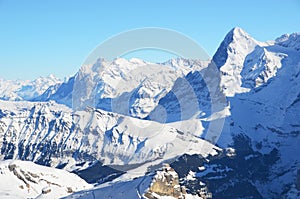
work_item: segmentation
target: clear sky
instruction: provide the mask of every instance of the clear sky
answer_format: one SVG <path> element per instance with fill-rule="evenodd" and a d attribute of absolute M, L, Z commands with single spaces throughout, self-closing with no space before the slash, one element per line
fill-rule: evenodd
<path fill-rule="evenodd" d="M 52 74 L 62 78 L 76 73 L 87 56 L 96 46 L 111 36 L 127 30 L 145 27 L 158 27 L 176 30 L 192 38 L 197 42 L 212 56 L 227 32 L 235 26 L 239 26 L 255 38 L 262 41 L 274 39 L 285 33 L 300 32 L 300 0 L 294 0 L 192 0 L 140 0 L 136 1 L 126 0 L 93 1 L 61 0 L 0 0 L 0 77 L 8 79 L 31 79 Z M 164 61 L 162 60 L 149 60 L 153 61 Z"/>

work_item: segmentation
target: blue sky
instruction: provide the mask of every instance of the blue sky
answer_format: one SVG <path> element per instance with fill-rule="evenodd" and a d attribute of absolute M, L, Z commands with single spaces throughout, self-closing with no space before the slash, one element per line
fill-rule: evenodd
<path fill-rule="evenodd" d="M 145 27 L 158 27 L 171 29 L 183 33 L 196 41 L 212 56 L 227 32 L 235 26 L 239 26 L 255 38 L 262 41 L 274 39 L 285 33 L 300 32 L 300 0 L 264 0 L 244 0 L 230 0 L 226 1 L 220 0 L 180 0 L 122 1 L 113 0 L 107 1 L 45 0 L 41 1 L 37 0 L 18 1 L 14 0 L 0 0 L 0 77 L 8 79 L 32 79 L 53 74 L 59 77 L 74 75 L 90 52 L 99 44 L 111 36 L 127 30 Z M 163 61 L 165 55 L 161 55 L 155 60 L 149 61 Z M 154 55 L 147 58 L 154 59 Z"/>

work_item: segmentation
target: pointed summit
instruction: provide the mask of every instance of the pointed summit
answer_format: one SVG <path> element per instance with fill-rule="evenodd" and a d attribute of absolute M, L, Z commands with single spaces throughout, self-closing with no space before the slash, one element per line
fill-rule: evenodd
<path fill-rule="evenodd" d="M 229 45 L 229 44 L 235 40 L 238 41 L 241 39 L 245 38 L 246 39 L 252 39 L 250 35 L 241 28 L 239 27 L 235 27 L 229 31 L 225 37 L 222 43 Z"/>
<path fill-rule="evenodd" d="M 300 51 L 300 32 L 296 33 L 288 34 L 285 34 L 281 36 L 275 40 L 276 44 L 281 46 L 284 47 L 293 49 L 297 51 Z"/>
<path fill-rule="evenodd" d="M 235 38 L 240 38 L 244 37 L 247 38 L 251 38 L 250 35 L 241 28 L 239 27 L 235 27 L 227 34 L 230 34 L 231 33 L 234 39 Z"/>
<path fill-rule="evenodd" d="M 221 44 L 217 50 L 217 51 L 213 57 L 213 60 L 217 67 L 219 68 L 223 66 L 225 64 L 228 57 L 228 54 L 234 53 L 234 54 L 238 51 L 248 51 L 247 48 L 251 47 L 257 44 L 256 40 L 253 39 L 249 34 L 239 27 L 235 27 L 228 32 Z"/>
<path fill-rule="evenodd" d="M 223 41 L 217 51 L 213 57 L 213 60 L 217 67 L 219 68 L 223 75 L 221 79 L 221 86 L 224 90 L 224 93 L 228 96 L 233 96 L 237 93 L 245 92 L 247 89 L 242 88 L 242 80 L 241 73 L 244 67 L 244 62 L 247 56 L 252 52 L 258 47 L 260 47 L 260 43 L 254 39 L 247 33 L 239 27 L 236 27 L 229 31 L 229 32 L 225 37 Z"/>

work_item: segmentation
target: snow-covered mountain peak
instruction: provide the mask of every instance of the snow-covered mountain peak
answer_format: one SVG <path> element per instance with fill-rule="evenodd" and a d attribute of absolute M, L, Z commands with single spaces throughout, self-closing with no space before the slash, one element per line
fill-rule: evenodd
<path fill-rule="evenodd" d="M 299 43 L 300 39 L 299 34 L 283 35 L 275 41 L 261 42 L 254 39 L 246 32 L 239 28 L 234 28 L 228 33 L 215 54 L 213 60 L 222 73 L 221 80 L 221 86 L 225 94 L 231 97 L 238 93 L 248 92 L 253 88 L 262 86 L 277 74 L 278 69 L 280 69 L 282 65 L 282 60 L 288 57 L 289 52 L 300 49 Z M 287 47 L 286 51 L 281 47 Z"/>
<path fill-rule="evenodd" d="M 137 58 L 133 58 L 129 59 L 130 60 L 120 57 L 116 58 L 112 61 L 112 65 L 113 64 L 121 66 L 131 65 L 136 64 L 141 65 L 146 64 L 146 62 L 142 60 Z"/>
<path fill-rule="evenodd" d="M 252 39 L 253 41 L 253 39 L 246 31 L 239 27 L 234 27 L 227 35 L 233 38 L 233 39 L 240 40 L 242 38 L 248 39 Z"/>
<path fill-rule="evenodd" d="M 0 99 L 5 100 L 31 100 L 40 95 L 44 93 L 49 87 L 54 85 L 59 84 L 63 81 L 53 75 L 49 75 L 48 77 L 40 77 L 34 80 L 7 80 L 0 78 Z"/>
<path fill-rule="evenodd" d="M 143 60 L 138 58 L 131 58 L 129 61 L 129 62 L 139 64 L 144 64 L 147 63 Z"/>
<path fill-rule="evenodd" d="M 288 34 L 285 34 L 275 40 L 276 44 L 284 47 L 291 48 L 297 51 L 300 51 L 300 32 L 296 33 Z"/>
<path fill-rule="evenodd" d="M 241 41 L 246 41 L 246 43 L 257 43 L 257 41 L 253 38 L 247 32 L 242 29 L 238 27 L 234 27 L 236 28 L 231 29 L 227 34 L 224 39 L 225 44 L 230 45 L 231 43 L 235 43 L 237 45 L 244 45 L 242 44 L 243 42 Z"/>
<path fill-rule="evenodd" d="M 243 57 L 248 53 L 252 51 L 258 43 L 257 41 L 253 39 L 250 35 L 240 28 L 236 27 L 229 31 L 225 37 L 217 51 L 213 57 L 213 60 L 217 67 L 220 68 L 226 63 L 227 59 L 234 59 L 243 61 Z"/>
<path fill-rule="evenodd" d="M 172 59 L 163 63 L 152 63 L 136 58 L 132 58 L 129 60 L 122 58 L 117 58 L 111 61 L 106 60 L 100 57 L 94 64 L 89 64 L 83 65 L 74 77 L 59 85 L 52 86 L 42 95 L 35 100 L 38 101 L 46 101 L 53 100 L 59 103 L 62 103 L 77 110 L 83 110 L 88 106 L 99 108 L 108 111 L 115 111 L 119 113 L 140 118 L 145 118 L 155 107 L 163 96 L 170 91 L 176 79 L 183 77 L 192 71 L 200 71 L 208 66 L 210 60 L 193 60 L 181 58 Z M 120 103 L 127 103 L 124 110 L 112 110 L 115 105 L 119 108 Z"/>
<path fill-rule="evenodd" d="M 134 69 L 138 66 L 142 66 L 148 64 L 152 64 L 136 58 L 133 58 L 129 60 L 122 58 L 117 58 L 111 61 L 109 61 L 103 58 L 100 58 L 93 64 L 82 65 L 82 66 L 79 71 L 78 74 L 83 75 L 98 75 L 111 73 L 108 75 L 113 75 L 119 77 L 123 74 L 121 73 L 127 72 Z"/>
<path fill-rule="evenodd" d="M 91 65 L 84 65 L 75 76 L 64 82 L 51 87 L 37 100 L 48 102 L 0 101 L 0 159 L 17 159 L 28 160 L 41 164 L 73 171 L 93 183 L 101 183 L 107 181 L 108 188 L 101 184 L 100 191 L 88 191 L 96 198 L 109 198 L 102 191 L 108 189 L 107 194 L 117 192 L 125 196 L 116 198 L 139 198 L 151 182 L 151 172 L 157 166 L 166 161 L 171 163 L 178 176 L 168 167 L 158 173 L 156 181 L 168 186 L 170 181 L 164 181 L 169 177 L 178 181 L 171 190 L 183 185 L 194 194 L 202 181 L 217 198 L 284 198 L 285 193 L 294 191 L 294 186 L 300 187 L 299 182 L 295 183 L 296 172 L 300 180 L 299 157 L 294 155 L 299 150 L 300 76 L 299 33 L 284 35 L 274 41 L 262 42 L 257 41 L 240 28 L 234 28 L 227 35 L 213 58 L 221 72 L 210 74 L 212 64 L 207 66 L 207 62 L 180 58 L 172 59 L 164 63 L 151 63 L 135 58 L 128 60 L 119 57 L 111 61 L 100 59 Z M 200 137 L 224 147 L 223 151 Z M 77 110 L 71 109 L 72 100 L 81 108 Z M 147 187 L 142 189 L 146 181 L 140 177 L 146 173 Z M 111 187 L 121 187 L 123 191 L 112 191 Z M 38 79 L 35 84 L 43 84 L 44 79 Z M 221 99 L 223 90 L 227 96 L 226 100 Z M 127 196 L 129 191 L 137 197 Z M 290 198 L 300 197 L 300 191 L 295 196 Z M 23 175 L 22 171 L 11 169 Z M 16 97 L 22 98 L 15 91 Z M 56 78 L 50 75 L 49 80 Z M 108 168 L 113 171 L 104 172 Z M 97 166 L 98 172 L 93 172 Z M 16 85 L 23 85 L 19 81 Z M 251 190 L 245 193 L 244 189 Z M 128 182 L 128 186 L 122 186 Z"/>
<path fill-rule="evenodd" d="M 170 91 L 176 79 L 184 76 L 189 72 L 193 70 L 199 70 L 204 68 L 209 64 L 196 61 L 184 59 L 174 59 L 164 63 L 152 63 L 134 58 L 129 60 L 122 58 L 118 58 L 112 61 L 107 61 L 103 59 L 99 59 L 95 64 L 83 66 L 77 74 L 74 81 L 73 94 L 73 107 L 77 110 L 83 109 L 87 106 L 97 107 L 109 111 L 115 111 L 119 113 L 136 117 L 143 118 L 147 116 L 155 107 L 160 99 L 169 91 Z M 124 111 L 118 108 L 115 110 L 111 110 L 115 107 L 125 107 Z"/>
<path fill-rule="evenodd" d="M 62 81 L 62 80 L 58 78 L 53 74 L 48 75 L 50 76 L 44 77 L 40 77 L 34 80 L 33 81 L 34 84 L 45 86 L 44 90 L 45 89 L 47 89 L 47 87 L 48 87 L 55 84 L 63 82 Z"/>
<path fill-rule="evenodd" d="M 56 76 L 53 74 L 51 74 L 47 77 L 54 79 L 56 79 Z"/>
<path fill-rule="evenodd" d="M 163 63 L 163 64 L 168 65 L 177 66 L 181 65 L 182 66 L 189 66 L 189 62 L 191 62 L 187 59 L 181 58 L 173 58 L 169 60 Z"/>
<path fill-rule="evenodd" d="M 207 67 L 211 60 L 198 60 L 182 58 L 173 58 L 163 63 L 162 64 L 162 65 L 174 68 L 175 70 L 180 71 L 185 75 L 192 71 L 199 71 Z"/>
<path fill-rule="evenodd" d="M 223 41 L 217 51 L 213 57 L 213 61 L 222 73 L 221 86 L 227 96 L 233 96 L 236 92 L 240 93 L 241 92 L 245 92 L 248 90 L 241 87 L 242 83 L 240 74 L 243 69 L 244 62 L 247 55 L 251 53 L 260 43 L 255 40 L 250 35 L 240 28 L 233 28 L 225 37 Z"/>

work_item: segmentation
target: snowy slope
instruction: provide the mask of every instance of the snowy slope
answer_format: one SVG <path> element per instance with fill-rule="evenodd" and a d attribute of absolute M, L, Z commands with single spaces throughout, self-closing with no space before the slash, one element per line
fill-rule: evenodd
<path fill-rule="evenodd" d="M 111 62 L 100 59 L 93 65 L 83 66 L 77 74 L 62 84 L 51 86 L 35 100 L 48 102 L 14 102 L 0 101 L 0 142 L 2 159 L 8 158 L 29 160 L 46 165 L 63 167 L 68 170 L 85 169 L 98 160 L 113 167 L 128 172 L 113 181 L 99 187 L 99 192 L 89 192 L 81 194 L 109 194 L 115 192 L 124 194 L 129 186 L 135 187 L 141 183 L 143 175 L 153 166 L 182 155 L 202 154 L 205 158 L 199 157 L 184 168 L 184 162 L 188 162 L 188 158 L 174 164 L 184 169 L 179 173 L 184 181 L 188 171 L 197 172 L 193 179 L 204 180 L 217 199 L 224 195 L 230 198 L 294 198 L 300 195 L 296 185 L 300 159 L 296 154 L 299 150 L 300 126 L 300 68 L 299 33 L 285 34 L 274 41 L 262 42 L 256 40 L 240 28 L 234 28 L 228 33 L 215 54 L 213 60 L 221 72 L 220 76 L 204 81 L 203 74 L 210 64 L 193 60 L 174 59 L 162 64 L 152 64 L 136 59 L 129 60 L 117 59 Z M 205 137 L 209 123 L 225 118 L 225 124 L 220 139 L 216 136 L 217 145 L 226 149 L 218 156 L 210 157 L 209 154 L 215 155 L 221 150 L 198 137 Z M 207 84 L 214 84 L 213 92 L 219 93 L 219 86 L 227 97 L 227 102 L 221 98 L 216 100 L 220 106 L 212 110 L 212 100 L 218 98 L 206 89 Z M 136 190 L 130 190 L 130 194 L 136 194 Z M 201 166 L 208 169 L 198 171 Z M 69 107 L 75 107 L 75 112 Z"/>
<path fill-rule="evenodd" d="M 50 77 L 41 77 L 32 81 L 26 80 L 10 80 L 0 79 L 0 99 L 5 100 L 30 100 L 44 93 L 50 86 L 61 83 L 61 80 L 57 78 L 53 75 L 48 76 Z"/>
<path fill-rule="evenodd" d="M 48 167 L 37 165 L 31 162 L 20 161 L 14 160 L 7 160 L 5 161 L 0 161 L 0 198 L 5 199 L 12 198 L 10 199 L 23 198 L 58 198 L 63 197 L 72 193 L 86 189 L 93 187 L 88 184 L 83 180 L 74 174 L 69 173 L 65 171 Z"/>
<path fill-rule="evenodd" d="M 118 58 L 110 62 L 103 59 L 98 59 L 93 65 L 83 65 L 77 74 L 67 82 L 58 88 L 52 88 L 36 99 L 42 101 L 54 100 L 59 103 L 62 103 L 77 110 L 82 110 L 89 106 L 99 108 L 105 110 L 119 113 L 139 118 L 145 118 L 157 105 L 159 100 L 169 92 L 177 78 L 182 77 L 191 71 L 200 70 L 206 67 L 208 63 L 203 61 L 195 61 L 184 59 L 173 59 L 163 63 L 151 63 L 136 59 L 127 60 L 122 58 Z"/>
<path fill-rule="evenodd" d="M 84 111 L 80 111 L 74 112 L 69 108 L 63 105 L 59 105 L 52 101 L 48 102 L 35 103 L 31 102 L 14 102 L 0 101 L 1 118 L 0 119 L 0 138 L 2 159 L 17 159 L 28 160 L 53 167 L 65 164 L 65 169 L 72 170 L 76 168 L 74 164 L 79 163 L 100 161 L 108 165 L 119 165 L 142 164 L 154 160 L 157 165 L 163 160 L 171 159 L 185 153 L 198 153 L 204 156 L 211 154 L 216 154 L 217 147 L 191 134 L 180 129 L 178 124 L 173 124 L 178 126 L 179 130 L 169 125 L 129 117 L 96 109 L 90 108 Z M 143 172 L 147 172 L 147 167 L 145 167 Z"/>
<path fill-rule="evenodd" d="M 104 185 L 101 185 L 92 189 L 84 191 L 79 192 L 66 197 L 64 198 L 69 199 L 74 199 L 78 198 L 82 199 L 99 198 L 105 198 L 118 199 L 125 198 L 136 199 L 140 199 L 143 194 L 150 185 L 150 184 L 152 180 L 152 175 L 146 175 L 148 176 L 141 177 L 128 181 L 112 183 Z"/>
<path fill-rule="evenodd" d="M 276 44 L 282 46 L 286 48 L 291 48 L 299 52 L 300 50 L 300 34 L 298 33 L 295 33 L 291 34 L 285 34 L 280 37 L 276 39 Z"/>
<path fill-rule="evenodd" d="M 249 131 L 254 128 L 267 128 L 272 129 L 280 128 L 280 131 L 285 131 L 285 135 L 289 135 L 288 131 L 298 131 L 297 125 L 299 122 L 297 119 L 298 110 L 299 88 L 300 60 L 299 56 L 300 54 L 296 47 L 299 43 L 297 39 L 300 34 L 295 33 L 290 36 L 284 35 L 275 41 L 270 41 L 266 43 L 259 42 L 252 39 L 249 35 L 239 28 L 235 28 L 227 35 L 224 41 L 214 57 L 216 63 L 221 63 L 218 57 L 222 54 L 229 54 L 226 60 L 219 68 L 227 72 L 221 76 L 221 85 L 227 94 L 230 105 L 231 116 L 227 120 L 232 120 Z M 240 84 L 238 89 L 244 89 L 243 92 L 238 91 L 225 82 L 229 77 L 233 81 L 239 79 Z M 246 48 L 241 48 L 240 42 L 243 46 L 250 41 L 256 48 L 248 44 Z M 234 39 L 227 43 L 228 39 L 232 37 L 232 33 Z M 229 75 L 228 70 L 235 73 Z M 231 48 L 234 53 L 232 54 L 229 53 Z M 228 66 L 235 66 L 233 71 L 232 68 Z M 243 41 L 247 37 L 247 42 Z"/>
<path fill-rule="evenodd" d="M 300 81 L 300 70 L 299 33 L 295 33 L 290 35 L 284 35 L 277 40 L 264 43 L 254 40 L 246 33 L 239 28 L 234 28 L 226 37 L 214 57 L 214 61 L 219 64 L 219 67 L 223 74 L 221 78 L 221 85 L 230 103 L 230 116 L 226 120 L 226 125 L 218 144 L 225 147 L 231 142 L 227 134 L 232 134 L 234 138 L 240 134 L 247 136 L 250 140 L 251 148 L 255 151 L 266 155 L 275 150 L 279 152 L 279 160 L 271 164 L 267 176 L 267 181 L 256 181 L 255 186 L 260 194 L 264 197 L 273 198 L 278 196 L 283 197 L 287 190 L 294 189 L 295 183 L 295 175 L 299 167 L 300 158 L 296 155 L 299 150 L 300 132 L 299 126 L 300 122 L 299 117 L 300 107 L 299 103 L 300 89 L 299 85 Z M 241 145 L 241 149 L 236 150 L 243 150 Z"/>
<path fill-rule="evenodd" d="M 132 180 L 128 181 L 121 181 L 112 183 L 108 183 L 97 186 L 92 189 L 83 191 L 70 195 L 64 198 L 73 199 L 78 198 L 82 199 L 97 198 L 104 198 L 119 199 L 123 198 L 138 199 L 142 198 L 149 199 L 174 199 L 178 198 L 193 199 L 204 199 L 199 196 L 186 193 L 185 189 L 179 185 L 178 178 L 178 174 L 170 166 L 166 167 L 166 164 L 163 168 L 158 170 L 154 173 L 148 174 L 142 177 L 136 178 Z M 182 188 L 183 192 L 180 192 Z"/>
<path fill-rule="evenodd" d="M 158 104 L 153 111 L 151 111 L 147 119 L 149 119 L 163 123 L 165 122 L 170 123 L 168 122 L 182 121 L 194 119 L 201 119 L 206 120 L 214 116 L 212 115 L 220 111 L 225 111 L 228 104 L 227 103 L 225 96 L 222 92 L 219 87 L 220 80 L 219 75 L 220 75 L 219 71 L 215 71 L 213 64 L 209 64 L 207 68 L 202 69 L 198 71 L 194 71 L 190 72 L 182 78 L 178 78 L 175 82 L 171 90 L 163 97 L 159 100 Z M 226 117 L 225 113 L 222 117 Z"/>
<path fill-rule="evenodd" d="M 233 28 L 226 36 L 224 40 L 221 44 L 213 58 L 214 63 L 219 67 L 222 74 L 220 85 L 226 95 L 231 97 L 235 95 L 235 93 L 241 93 L 248 92 L 251 88 L 260 86 L 267 82 L 268 80 L 276 75 L 277 71 L 281 66 L 281 60 L 285 57 L 284 53 L 270 50 L 274 46 L 274 42 L 260 42 L 253 39 L 250 35 L 240 28 Z"/>
<path fill-rule="evenodd" d="M 72 107 L 72 99 L 73 95 L 72 95 L 74 84 L 74 77 L 70 77 L 68 80 L 60 84 L 56 84 L 51 86 L 43 93 L 32 100 L 30 101 L 52 101 L 50 100 L 57 102 L 57 103 L 67 105 L 68 107 Z"/>

